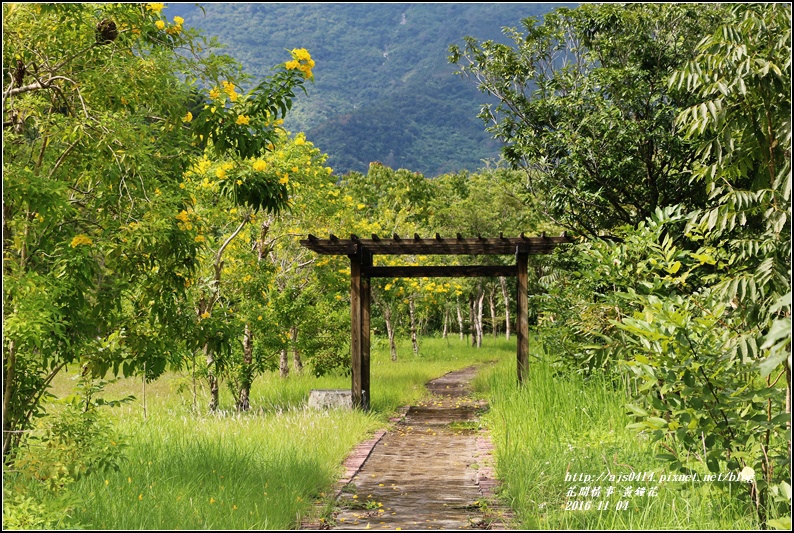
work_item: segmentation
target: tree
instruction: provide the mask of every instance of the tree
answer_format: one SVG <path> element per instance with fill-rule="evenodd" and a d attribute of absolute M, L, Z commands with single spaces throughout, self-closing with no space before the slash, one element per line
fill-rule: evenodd
<path fill-rule="evenodd" d="M 4 455 L 8 453 L 40 408 L 50 381 L 68 364 L 79 362 L 87 374 L 102 375 L 108 371 L 128 375 L 143 372 L 148 380 L 159 375 L 182 348 L 173 339 L 187 339 L 186 348 L 195 349 L 195 322 L 186 311 L 189 301 L 185 292 L 199 267 L 202 243 L 192 216 L 194 200 L 185 186 L 184 174 L 206 148 L 216 157 L 241 161 L 265 149 L 276 129 L 264 126 L 265 116 L 271 122 L 288 111 L 293 89 L 311 77 L 311 60 L 300 53 L 274 76 L 272 85 L 261 84 L 235 106 L 216 104 L 217 99 L 237 96 L 232 80 L 240 77 L 238 65 L 228 58 L 201 54 L 213 45 L 182 25 L 182 19 L 167 20 L 162 14 L 163 4 L 4 4 L 3 90 L 4 168 L 3 228 L 4 272 Z M 245 177 L 224 191 L 229 198 L 253 210 L 281 208 L 287 189 L 257 177 L 250 167 Z M 195 86 L 219 86 L 225 81 L 223 96 L 214 88 L 206 98 Z M 264 121 L 257 130 L 239 122 L 243 115 Z"/>
<path fill-rule="evenodd" d="M 480 89 L 500 99 L 497 106 L 484 105 L 480 115 L 496 138 L 504 142 L 503 154 L 509 163 L 526 171 L 528 192 L 543 202 L 544 213 L 557 224 L 592 236 L 623 224 L 635 225 L 655 211 L 657 207 L 680 204 L 695 207 L 703 205 L 704 195 L 690 180 L 688 169 L 696 154 L 696 143 L 675 133 L 673 123 L 678 113 L 693 102 L 691 93 L 665 83 L 671 71 L 694 57 L 697 41 L 723 17 L 724 11 L 718 6 L 662 4 L 585 4 L 575 9 L 561 8 L 545 16 L 542 23 L 532 17 L 522 21 L 524 32 L 505 30 L 514 47 L 468 38 L 464 47 L 451 46 L 451 61 L 459 66 L 459 73 L 476 79 Z"/>

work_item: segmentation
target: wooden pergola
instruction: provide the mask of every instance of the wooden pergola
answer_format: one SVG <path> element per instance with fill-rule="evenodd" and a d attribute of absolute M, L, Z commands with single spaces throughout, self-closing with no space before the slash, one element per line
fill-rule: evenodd
<path fill-rule="evenodd" d="M 382 238 L 373 234 L 371 239 L 362 239 L 352 234 L 349 239 L 342 239 L 332 234 L 329 239 L 320 239 L 310 234 L 306 240 L 300 240 L 301 245 L 319 254 L 326 255 L 347 255 L 351 262 L 351 327 L 352 399 L 354 407 L 369 410 L 370 401 L 370 279 L 388 277 L 414 278 L 421 277 L 486 277 L 517 276 L 517 369 L 519 382 L 523 382 L 528 370 L 528 355 L 527 268 L 529 255 L 551 253 L 559 244 L 574 242 L 564 234 L 559 237 L 526 237 L 523 233 L 517 238 L 500 237 L 496 238 L 464 238 L 459 234 L 454 238 L 443 238 L 437 233 L 434 238 L 422 238 L 416 234 L 411 238 L 402 238 L 396 234 L 391 238 Z M 373 266 L 373 255 L 516 255 L 516 265 L 390 266 Z"/>

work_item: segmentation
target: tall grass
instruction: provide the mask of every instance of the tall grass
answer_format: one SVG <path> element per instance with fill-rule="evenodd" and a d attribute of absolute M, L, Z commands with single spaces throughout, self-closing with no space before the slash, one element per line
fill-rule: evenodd
<path fill-rule="evenodd" d="M 324 497 L 340 474 L 340 464 L 352 448 L 379 427 L 383 427 L 396 408 L 416 402 L 427 394 L 424 383 L 445 373 L 474 364 L 486 363 L 475 381 L 475 390 L 487 397 L 492 407 L 486 418 L 496 449 L 498 476 L 503 480 L 503 496 L 515 511 L 522 529 L 754 529 L 753 513 L 733 496 L 702 483 L 685 486 L 661 484 L 657 496 L 631 496 L 627 510 L 614 509 L 628 483 L 599 482 L 604 492 L 610 484 L 618 491 L 610 497 L 588 498 L 578 496 L 583 484 L 566 481 L 566 475 L 643 472 L 663 473 L 652 444 L 626 429 L 625 392 L 609 380 L 559 374 L 538 358 L 532 358 L 527 384 L 520 388 L 516 382 L 515 341 L 488 338 L 479 350 L 457 339 L 424 338 L 419 356 L 413 355 L 408 342 L 399 343 L 399 361 L 391 362 L 385 341 L 374 338 L 371 373 L 372 411 L 367 413 L 336 410 L 319 412 L 304 408 L 310 388 L 350 388 L 350 377 L 342 374 L 319 378 L 306 374 L 283 379 L 272 373 L 259 377 L 252 390 L 252 412 L 237 415 L 230 408 L 235 404 L 228 390 L 223 390 L 220 403 L 225 410 L 213 415 L 193 408 L 193 383 L 190 374 L 173 374 L 147 385 L 145 418 L 141 380 L 123 380 L 108 387 L 106 395 L 112 398 L 134 393 L 138 400 L 112 410 L 117 428 L 128 435 L 127 457 L 119 471 L 89 475 L 70 486 L 71 503 L 36 486 L 27 487 L 39 502 L 68 506 L 70 517 L 65 524 L 102 529 L 293 529 L 305 515 L 313 512 L 312 503 Z M 564 510 L 570 501 L 592 499 L 594 510 Z M 55 386 L 56 395 L 67 395 L 73 382 L 65 375 Z M 610 501 L 609 510 L 597 511 L 598 501 Z M 197 382 L 199 406 L 207 399 Z M 6 485 L 15 483 L 14 477 L 5 477 Z M 577 494 L 571 497 L 567 494 L 575 485 Z M 652 484 L 632 483 L 635 488 Z"/>
<path fill-rule="evenodd" d="M 753 512 L 732 495 L 721 491 L 707 483 L 674 484 L 657 482 L 661 474 L 672 474 L 660 467 L 665 463 L 655 459 L 654 445 L 626 428 L 628 420 L 625 414 L 626 395 L 619 385 L 598 376 L 587 379 L 574 373 L 561 375 L 537 357 L 531 363 L 527 382 L 521 388 L 516 385 L 515 361 L 503 361 L 481 373 L 475 381 L 475 388 L 487 395 L 492 409 L 486 418 L 496 449 L 498 475 L 503 480 L 504 497 L 516 512 L 522 528 L 533 529 L 754 529 Z M 654 472 L 654 482 L 596 480 L 598 475 L 627 474 Z M 601 487 L 600 496 L 582 495 L 583 487 Z M 574 474 L 592 475 L 591 481 L 574 478 Z M 627 502 L 628 509 L 616 510 L 618 501 Z M 570 509 L 590 502 L 590 510 Z M 658 495 L 652 496 L 647 493 L 655 484 Z M 630 485 L 633 495 L 623 497 Z M 606 510 L 598 510 L 599 503 L 609 506 Z M 637 488 L 645 488 L 645 494 L 637 495 Z M 609 485 L 615 493 L 606 497 Z"/>
<path fill-rule="evenodd" d="M 171 374 L 145 386 L 140 380 L 126 379 L 108 386 L 104 395 L 110 399 L 135 394 L 137 400 L 111 410 L 117 428 L 129 437 L 126 458 L 118 472 L 98 472 L 80 479 L 69 487 L 72 501 L 67 525 L 104 529 L 294 529 L 303 516 L 313 512 L 312 502 L 325 496 L 341 473 L 341 463 L 352 448 L 379 427 L 383 427 L 398 407 L 415 402 L 427 394 L 424 383 L 447 372 L 495 358 L 492 350 L 477 350 L 456 339 L 423 339 L 419 357 L 412 353 L 409 342 L 398 345 L 400 356 L 396 363 L 389 359 L 387 344 L 374 338 L 371 368 L 371 413 L 339 410 L 317 411 L 304 408 L 311 388 L 349 388 L 351 377 L 341 374 L 318 378 L 306 373 L 283 379 L 270 372 L 254 382 L 251 397 L 252 411 L 240 415 L 232 411 L 234 402 L 228 389 L 221 392 L 221 412 L 212 415 L 194 407 L 194 385 L 199 407 L 205 405 L 207 395 L 200 382 L 194 383 L 190 374 Z M 61 506 L 64 502 L 32 481 L 26 490 L 38 500 Z M 74 383 L 69 376 L 62 376 L 53 388 L 57 397 L 69 394 Z M 22 480 L 6 477 L 11 485 Z"/>

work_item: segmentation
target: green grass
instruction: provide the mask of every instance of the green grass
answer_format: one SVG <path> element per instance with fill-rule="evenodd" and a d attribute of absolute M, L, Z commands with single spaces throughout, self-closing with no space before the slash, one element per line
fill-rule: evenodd
<path fill-rule="evenodd" d="M 170 374 L 146 386 L 145 418 L 143 388 L 140 379 L 123 379 L 106 387 L 105 397 L 114 399 L 134 393 L 137 400 L 108 411 L 120 431 L 128 436 L 129 447 L 120 471 L 90 474 L 70 486 L 70 517 L 66 524 L 101 529 L 294 529 L 303 517 L 314 512 L 313 502 L 323 499 L 341 474 L 341 463 L 353 447 L 387 422 L 398 407 L 415 402 L 427 394 L 424 383 L 447 372 L 492 359 L 494 351 L 473 349 L 456 339 L 423 339 L 420 356 L 414 356 L 408 342 L 399 344 L 399 361 L 391 362 L 385 342 L 374 339 L 371 369 L 372 412 L 335 410 L 318 412 L 304 408 L 310 388 L 350 388 L 350 376 L 338 375 L 319 378 L 306 374 L 282 379 L 271 373 L 260 377 L 251 389 L 252 412 L 239 414 L 232 411 L 234 402 L 228 389 L 222 389 L 220 413 L 215 414 L 197 413 L 193 408 L 193 382 L 189 374 Z M 50 509 L 64 503 L 36 484 L 28 481 L 27 492 Z M 58 379 L 52 392 L 61 397 L 70 393 L 75 381 L 67 374 Z M 197 387 L 198 406 L 206 406 L 207 391 Z M 6 486 L 16 491 L 21 480 L 6 476 Z"/>
<path fill-rule="evenodd" d="M 499 364 L 479 374 L 474 387 L 489 398 L 491 409 L 486 418 L 496 448 L 497 472 L 503 483 L 503 497 L 513 508 L 523 529 L 753 529 L 757 527 L 751 509 L 740 502 L 736 496 L 727 494 L 706 483 L 691 484 L 685 487 L 671 483 L 596 481 L 599 475 L 653 472 L 656 480 L 663 474 L 670 474 L 663 461 L 656 459 L 653 444 L 625 427 L 628 423 L 625 391 L 598 377 L 587 380 L 575 374 L 558 375 L 548 364 L 531 357 L 529 377 L 524 387 L 516 386 L 515 362 L 503 358 Z M 599 497 L 581 496 L 582 488 L 602 487 Z M 574 480 L 573 474 L 592 475 L 591 481 Z M 570 510 L 577 505 L 586 506 L 590 500 L 591 510 Z M 619 501 L 627 502 L 627 510 L 615 510 Z M 632 485 L 632 497 L 623 498 L 624 491 Z M 647 491 L 655 485 L 657 496 L 649 496 Z M 637 488 L 646 488 L 646 495 L 636 495 Z M 605 510 L 598 510 L 599 503 L 610 506 Z M 606 497 L 609 486 L 616 492 Z M 744 488 L 735 487 L 737 494 Z"/>
<path fill-rule="evenodd" d="M 252 411 L 241 415 L 231 411 L 234 402 L 228 390 L 222 389 L 220 412 L 212 415 L 192 409 L 192 380 L 189 374 L 170 374 L 146 386 L 146 418 L 140 379 L 121 380 L 109 386 L 105 395 L 111 399 L 135 393 L 137 400 L 109 411 L 117 428 L 129 437 L 126 458 L 119 471 L 92 474 L 71 485 L 66 499 L 60 499 L 33 482 L 24 487 L 36 502 L 51 509 L 60 506 L 70 515 L 64 525 L 101 529 L 294 529 L 302 518 L 315 512 L 314 501 L 323 501 L 341 472 L 340 464 L 355 445 L 386 424 L 396 408 L 416 402 L 427 394 L 424 383 L 449 371 L 486 362 L 475 382 L 476 393 L 489 399 L 491 410 L 483 417 L 495 443 L 498 475 L 503 481 L 502 496 L 514 510 L 522 529 L 754 529 L 753 513 L 736 498 L 702 483 L 686 487 L 670 484 L 658 485 L 658 495 L 628 497 L 628 510 L 614 509 L 628 483 L 587 483 L 622 491 L 609 497 L 580 497 L 582 482 L 566 482 L 565 475 L 640 472 L 668 473 L 654 455 L 653 445 L 626 428 L 625 392 L 602 380 L 555 374 L 549 366 L 532 357 L 527 385 L 516 385 L 515 341 L 488 338 L 480 351 L 452 337 L 421 339 L 421 356 L 414 356 L 407 341 L 399 344 L 399 362 L 390 362 L 386 342 L 374 338 L 371 373 L 372 412 L 366 413 L 337 410 L 318 412 L 304 408 L 310 388 L 350 388 L 350 376 L 339 375 L 317 378 L 306 374 L 282 379 L 273 373 L 259 377 L 251 391 Z M 75 383 L 65 374 L 54 384 L 55 395 L 67 395 Z M 594 510 L 564 510 L 570 502 L 591 500 Z M 6 475 L 6 489 L 17 490 L 19 479 Z M 206 406 L 207 391 L 198 389 L 198 406 Z M 608 510 L 597 511 L 598 501 L 610 503 Z M 631 483 L 635 487 L 651 488 L 650 483 Z M 575 486 L 576 495 L 568 498 L 567 491 Z"/>

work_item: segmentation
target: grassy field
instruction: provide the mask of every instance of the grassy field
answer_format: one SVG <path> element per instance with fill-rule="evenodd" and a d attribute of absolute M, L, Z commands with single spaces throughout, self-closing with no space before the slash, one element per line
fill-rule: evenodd
<path fill-rule="evenodd" d="M 341 473 L 341 465 L 349 450 L 385 424 L 397 408 L 414 402 L 427 394 L 424 383 L 447 372 L 493 359 L 492 350 L 475 350 L 456 339 L 423 339 L 421 354 L 415 357 L 408 342 L 399 346 L 400 360 L 393 364 L 384 343 L 374 342 L 371 371 L 372 411 L 368 413 L 334 410 L 320 412 L 304 408 L 310 388 L 350 388 L 350 377 L 341 375 L 318 378 L 307 374 L 282 379 L 271 373 L 257 379 L 251 391 L 252 411 L 241 415 L 232 411 L 233 401 L 227 390 L 223 390 L 219 414 L 196 414 L 193 408 L 193 382 L 189 375 L 170 374 L 146 386 L 145 401 L 142 381 L 128 378 L 107 386 L 104 396 L 116 399 L 133 393 L 137 400 L 108 410 L 117 429 L 127 437 L 126 457 L 118 471 L 100 472 L 83 477 L 68 487 L 68 493 L 47 490 L 43 484 L 6 475 L 6 490 L 23 490 L 56 520 L 44 526 L 110 529 L 280 529 L 297 527 L 302 517 L 313 511 L 313 502 L 322 499 Z M 60 398 L 70 393 L 74 385 L 73 375 L 62 375 L 52 390 Z M 197 397 L 200 406 L 206 405 L 207 395 L 199 387 Z"/>
<path fill-rule="evenodd" d="M 515 510 L 522 529 L 626 529 L 647 530 L 670 529 L 757 529 L 752 509 L 738 500 L 737 495 L 746 492 L 742 486 L 727 486 L 736 493 L 724 492 L 708 483 L 659 483 L 661 476 L 671 474 L 655 456 L 655 447 L 628 428 L 625 404 L 629 402 L 623 389 L 598 377 L 587 380 L 576 374 L 556 375 L 550 366 L 537 358 L 531 358 L 529 376 L 525 387 L 517 388 L 515 362 L 503 357 L 499 364 L 480 372 L 474 387 L 488 398 L 492 408 L 487 419 L 497 453 L 498 476 L 503 480 L 503 497 Z M 631 473 L 645 474 L 646 481 L 630 480 Z M 611 480 L 610 475 L 626 475 L 625 481 Z"/>
<path fill-rule="evenodd" d="M 61 491 L 46 490 L 44 483 L 6 474 L 4 497 L 25 490 L 32 513 L 49 511 L 50 521 L 36 528 L 151 529 L 294 529 L 303 517 L 314 512 L 313 502 L 322 501 L 339 475 L 341 462 L 355 445 L 386 424 L 396 408 L 416 401 L 426 394 L 424 383 L 449 371 L 485 362 L 475 384 L 478 394 L 489 399 L 492 408 L 485 418 L 496 447 L 498 474 L 503 481 L 503 498 L 512 506 L 523 529 L 753 529 L 752 512 L 731 495 L 704 484 L 682 487 L 672 483 L 584 481 L 582 475 L 646 473 L 666 474 L 651 445 L 626 429 L 625 392 L 600 379 L 585 380 L 575 375 L 558 376 L 544 363 L 533 357 L 526 387 L 516 386 L 515 341 L 488 338 L 480 351 L 452 337 L 444 339 L 422 339 L 421 357 L 414 356 L 407 342 L 400 345 L 400 361 L 391 363 L 384 341 L 374 341 L 372 368 L 372 412 L 366 413 L 337 410 L 319 412 L 304 408 L 310 388 L 350 388 L 349 376 L 291 376 L 285 380 L 272 373 L 258 378 L 252 390 L 252 412 L 235 414 L 231 395 L 223 389 L 219 414 L 197 414 L 193 407 L 191 375 L 170 374 L 145 388 L 139 379 L 124 379 L 107 387 L 105 396 L 112 399 L 134 393 L 136 400 L 107 411 L 114 426 L 129 442 L 119 470 L 88 474 Z M 69 394 L 75 383 L 67 373 L 53 387 L 57 397 Z M 206 405 L 207 393 L 197 389 L 199 406 Z M 590 491 L 600 486 L 598 497 Z M 624 495 L 631 484 L 632 496 Z"/>

